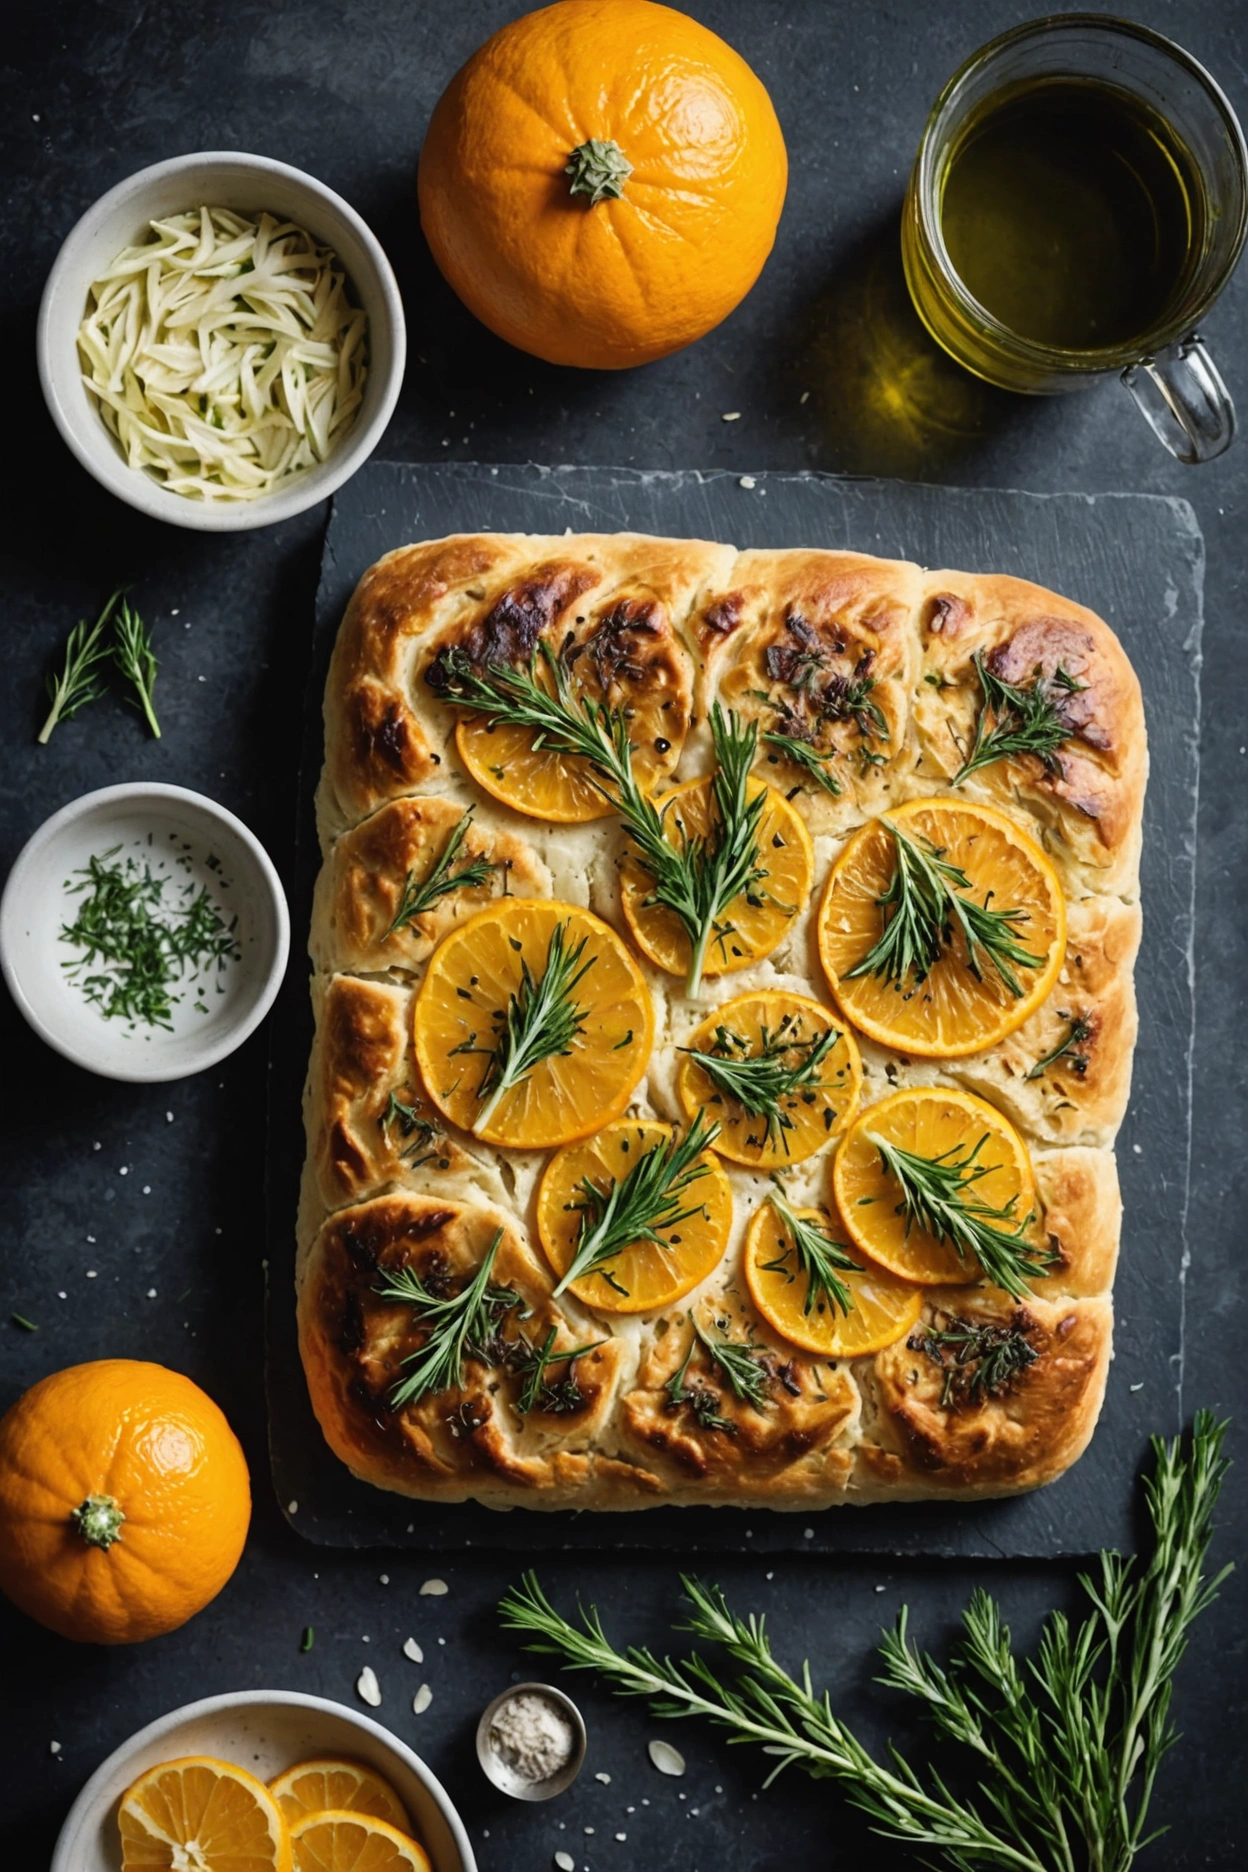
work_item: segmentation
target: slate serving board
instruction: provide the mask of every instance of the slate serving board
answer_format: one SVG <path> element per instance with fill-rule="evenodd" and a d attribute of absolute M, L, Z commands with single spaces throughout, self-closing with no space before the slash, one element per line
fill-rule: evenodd
<path fill-rule="evenodd" d="M 324 549 L 309 673 L 291 923 L 300 955 L 319 858 L 311 802 L 322 758 L 321 697 L 331 644 L 354 583 L 382 553 L 407 542 L 465 530 L 556 532 L 633 530 L 725 540 L 740 546 L 841 547 L 963 570 L 1015 573 L 1052 587 L 1097 610 L 1119 633 L 1143 683 L 1151 749 L 1142 874 L 1145 931 L 1137 978 L 1141 1014 L 1133 1100 L 1118 1146 L 1126 1218 L 1116 1286 L 1116 1352 L 1103 1415 L 1087 1454 L 1054 1486 L 1009 1502 L 883 1504 L 805 1514 L 688 1508 L 601 1515 L 413 1503 L 354 1480 L 326 1448 L 310 1409 L 296 1345 L 292 1280 L 297 1183 L 304 1150 L 299 1101 L 312 1032 L 305 971 L 292 965 L 274 1023 L 271 1077 L 267 1374 L 272 1472 L 279 1500 L 297 1532 L 322 1545 L 425 1548 L 639 1548 L 669 1553 L 824 1551 L 971 1557 L 1046 1557 L 1134 1545 L 1128 1478 L 1140 1465 L 1145 1427 L 1172 1421 L 1182 1345 L 1191 1129 L 1195 816 L 1198 792 L 1203 543 L 1191 506 L 1179 499 L 1135 494 L 1048 495 L 761 473 L 747 489 L 735 474 L 597 468 L 370 463 L 335 497 Z"/>

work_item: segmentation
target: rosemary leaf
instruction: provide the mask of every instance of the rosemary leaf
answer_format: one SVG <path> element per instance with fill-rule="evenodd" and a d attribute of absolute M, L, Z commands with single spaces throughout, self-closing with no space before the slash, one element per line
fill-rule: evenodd
<path fill-rule="evenodd" d="M 411 1168 L 419 1168 L 437 1153 L 429 1149 L 424 1157 L 416 1155 L 446 1134 L 438 1117 L 399 1099 L 395 1092 L 391 1090 L 386 1108 L 379 1120 L 382 1130 L 390 1137 L 391 1127 L 397 1124 L 401 1136 L 405 1141 L 397 1153 L 400 1158 L 411 1160 Z"/>
<path fill-rule="evenodd" d="M 570 922 L 565 919 L 552 932 L 542 975 L 536 979 L 523 958 L 520 986 L 511 994 L 492 1047 L 487 1050 L 488 1064 L 477 1095 L 482 1105 L 472 1128 L 478 1136 L 486 1130 L 502 1097 L 544 1061 L 570 1052 L 588 1014 L 574 999 L 575 991 L 597 960 L 593 955 L 581 963 L 588 938 L 583 936 L 569 948 L 567 939 Z"/>
<path fill-rule="evenodd" d="M 1087 1056 L 1075 1050 L 1086 1040 L 1090 1038 L 1093 1030 L 1090 1022 L 1081 1017 L 1074 1018 L 1070 1018 L 1069 1030 L 1066 1038 L 1036 1062 L 1024 1076 L 1029 1081 L 1042 1077 L 1047 1068 L 1068 1055 L 1071 1069 L 1081 1078 L 1086 1071 L 1088 1063 Z"/>
<path fill-rule="evenodd" d="M 760 1265 L 767 1271 L 782 1272 L 790 1283 L 799 1275 L 805 1279 L 806 1290 L 803 1308 L 805 1316 L 827 1305 L 833 1313 L 838 1309 L 846 1316 L 854 1309 L 852 1290 L 839 1277 L 839 1271 L 862 1271 L 862 1265 L 854 1261 L 843 1244 L 835 1240 L 826 1227 L 799 1216 L 776 1188 L 767 1196 L 784 1227 L 787 1237 L 776 1259 Z M 796 1272 L 789 1264 L 790 1250 L 796 1263 Z"/>
<path fill-rule="evenodd" d="M 787 1134 L 794 1126 L 781 1101 L 803 1093 L 812 1097 L 823 1088 L 818 1076 L 823 1062 L 842 1037 L 838 1029 L 830 1029 L 808 1040 L 793 1039 L 794 1016 L 786 1014 L 775 1031 L 761 1029 L 757 1052 L 749 1052 L 749 1041 L 721 1024 L 717 1028 L 713 1051 L 680 1048 L 699 1065 L 720 1094 L 738 1106 L 747 1117 L 765 1119 L 767 1144 L 772 1145 L 778 1137 L 787 1147 Z"/>
<path fill-rule="evenodd" d="M 953 942 L 956 933 L 962 937 L 965 965 L 977 980 L 983 980 L 984 964 L 990 964 L 1009 992 L 1018 998 L 1024 994 L 1013 967 L 1040 968 L 1045 960 L 1023 948 L 1017 926 L 1028 919 L 1025 910 L 992 908 L 988 899 L 980 906 L 969 896 L 972 886 L 964 871 L 944 858 L 942 851 L 925 839 L 919 844 L 886 817 L 880 821 L 894 841 L 895 863 L 889 885 L 877 901 L 884 915 L 884 929 L 875 944 L 847 974 L 848 979 L 870 974 L 892 983 L 922 983 Z"/>
<path fill-rule="evenodd" d="M 137 706 L 145 716 L 154 738 L 161 739 L 161 731 L 154 709 L 153 692 L 157 674 L 157 661 L 152 647 L 150 633 L 138 615 L 123 597 L 114 617 L 114 656 L 119 668 L 135 690 Z"/>
<path fill-rule="evenodd" d="M 459 1294 L 446 1298 L 431 1292 L 412 1269 L 405 1267 L 388 1276 L 375 1291 L 382 1299 L 411 1306 L 417 1323 L 428 1330 L 423 1346 L 401 1361 L 408 1373 L 390 1393 L 389 1404 L 396 1411 L 427 1396 L 464 1383 L 464 1360 L 495 1337 L 501 1315 L 521 1303 L 518 1295 L 510 1289 L 491 1286 L 491 1274 L 504 1231 L 497 1230 L 473 1279 Z"/>
<path fill-rule="evenodd" d="M 1033 1211 L 1019 1218 L 1016 1195 L 1004 1207 L 995 1207 L 975 1195 L 975 1185 L 997 1166 L 980 1162 L 980 1153 L 990 1134 L 984 1133 L 972 1147 L 954 1146 L 932 1159 L 910 1152 L 870 1132 L 869 1140 L 879 1153 L 884 1172 L 897 1184 L 900 1196 L 897 1212 L 905 1214 L 907 1235 L 914 1226 L 955 1250 L 961 1260 L 977 1260 L 986 1278 L 1018 1299 L 1030 1297 L 1026 1279 L 1044 1275 L 1057 1259 L 1054 1249 L 1027 1239 L 1026 1232 L 1035 1218 Z"/>
<path fill-rule="evenodd" d="M 100 675 L 113 654 L 105 639 L 105 633 L 122 594 L 120 588 L 112 594 L 93 625 L 81 619 L 69 633 L 59 674 L 49 674 L 46 685 L 51 707 L 37 738 L 39 745 L 46 745 L 58 722 L 70 719 L 89 703 L 102 695 L 106 689 Z"/>
<path fill-rule="evenodd" d="M 1027 686 L 1012 685 L 993 673 L 978 650 L 972 659 L 981 689 L 981 701 L 974 742 L 952 782 L 955 787 L 976 771 L 1003 759 L 1030 754 L 1036 756 L 1050 775 L 1061 771 L 1055 752 L 1075 732 L 1064 710 L 1071 696 L 1084 688 L 1059 664 L 1052 677 L 1047 679 L 1038 666 Z"/>
<path fill-rule="evenodd" d="M 1020 1667 L 996 1602 L 979 1588 L 964 1611 L 962 1637 L 945 1669 L 911 1643 L 906 1608 L 881 1643 L 884 1685 L 917 1699 L 940 1741 L 963 1750 L 973 1792 L 963 1797 L 951 1789 L 947 1770 L 913 1765 L 895 1746 L 878 1761 L 813 1686 L 808 1664 L 793 1676 L 776 1661 L 762 1615 L 737 1616 L 719 1589 L 684 1575 L 682 1582 L 690 1610 L 682 1630 L 720 1648 L 735 1669 L 722 1673 L 699 1652 L 675 1661 L 639 1646 L 613 1647 L 593 1605 L 573 1625 L 554 1609 L 531 1571 L 499 1603 L 500 1623 L 527 1639 L 527 1650 L 594 1674 L 616 1694 L 641 1698 L 659 1718 L 708 1718 L 735 1741 L 757 1744 L 774 1762 L 767 1785 L 789 1765 L 835 1782 L 882 1836 L 913 1846 L 952 1872 L 1127 1872 L 1149 1838 L 1148 1813 L 1158 1767 L 1177 1736 L 1169 1718 L 1173 1678 L 1195 1620 L 1212 1604 L 1229 1567 L 1210 1578 L 1205 1571 L 1214 1511 L 1228 1465 L 1221 1452 L 1226 1427 L 1202 1410 L 1196 1417 L 1189 1446 L 1153 1438 L 1154 1471 L 1144 1488 L 1154 1547 L 1145 1566 L 1105 1551 L 1095 1574 L 1080 1576 L 1087 1607 L 1074 1629 L 1064 1613 L 1050 1614 L 1035 1656 Z"/>
<path fill-rule="evenodd" d="M 604 1343 L 602 1339 L 561 1351 L 554 1351 L 558 1328 L 552 1325 L 542 1346 L 538 1348 L 522 1337 L 516 1341 L 516 1348 L 510 1361 L 511 1370 L 522 1380 L 522 1388 L 515 1405 L 516 1414 L 523 1416 L 536 1409 L 557 1412 L 579 1407 L 580 1393 L 571 1368 L 575 1361 Z M 550 1368 L 561 1363 L 569 1368 L 559 1384 L 552 1384 L 546 1376 Z"/>
<path fill-rule="evenodd" d="M 719 1134 L 720 1126 L 699 1112 L 683 1138 L 674 1133 L 642 1154 L 622 1178 L 614 1179 L 605 1189 L 586 1177 L 580 1184 L 580 1199 L 574 1206 L 581 1216 L 572 1262 L 553 1291 L 556 1298 L 572 1283 L 598 1271 L 621 1294 L 628 1293 L 607 1266 L 627 1246 L 644 1240 L 663 1245 L 660 1231 L 669 1230 L 703 1212 L 701 1205 L 682 1207 L 682 1200 L 692 1184 L 706 1174 L 706 1168 L 698 1160 Z"/>
<path fill-rule="evenodd" d="M 842 789 L 831 769 L 831 763 L 835 757 L 835 749 L 822 752 L 809 741 L 791 734 L 776 732 L 767 732 L 761 735 L 762 743 L 776 748 L 794 764 L 802 769 L 825 793 L 834 798 L 840 797 Z"/>
<path fill-rule="evenodd" d="M 479 887 L 487 882 L 496 868 L 495 864 L 482 856 L 468 861 L 456 871 L 453 867 L 472 823 L 471 808 L 456 824 L 440 856 L 426 878 L 418 883 L 413 872 L 408 871 L 397 912 L 382 940 L 387 941 L 400 930 L 412 924 L 442 898 L 460 889 Z"/>

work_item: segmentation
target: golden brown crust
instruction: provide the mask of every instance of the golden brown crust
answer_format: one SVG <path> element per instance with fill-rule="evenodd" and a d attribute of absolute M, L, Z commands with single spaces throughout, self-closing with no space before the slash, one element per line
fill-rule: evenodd
<path fill-rule="evenodd" d="M 1083 1453 L 1099 1414 L 1111 1354 L 1112 1311 L 1107 1298 L 1056 1303 L 1037 1299 L 1022 1307 L 988 1289 L 948 1289 L 930 1294 L 922 1327 L 874 1357 L 874 1419 L 858 1453 L 869 1492 L 972 1495 L 1014 1493 L 1054 1480 Z M 1035 1359 L 996 1395 L 945 1399 L 947 1368 L 921 1347 L 927 1331 L 961 1321 L 1020 1327 Z"/>
<path fill-rule="evenodd" d="M 1081 1453 L 1097 1418 L 1111 1350 L 1113 1277 L 1122 1214 L 1112 1143 L 1126 1106 L 1137 1018 L 1131 976 L 1141 928 L 1136 876 L 1147 757 L 1138 684 L 1112 631 L 1083 607 L 1016 579 L 938 572 L 838 551 L 751 552 L 644 536 L 460 536 L 393 552 L 363 577 L 343 622 L 326 695 L 327 762 L 319 801 L 326 856 L 315 899 L 312 944 L 317 1032 L 305 1101 L 310 1154 L 301 1223 L 300 1339 L 314 1405 L 330 1445 L 362 1478 L 418 1497 L 616 1511 L 666 1503 L 744 1503 L 793 1510 L 882 1499 L 1008 1494 L 1051 1480 Z M 762 986 L 826 997 L 813 942 L 813 909 L 840 842 L 857 824 L 903 799 L 949 791 L 981 700 L 973 654 L 1017 686 L 1062 667 L 1074 681 L 1056 773 L 1029 755 L 980 770 L 963 789 L 1007 811 L 1052 853 L 1069 905 L 1066 965 L 1049 999 L 1019 1030 L 981 1057 L 916 1061 L 863 1041 L 864 1104 L 906 1084 L 960 1084 L 1005 1112 L 1027 1140 L 1053 1265 L 1025 1309 L 1025 1338 L 1034 1355 L 998 1391 L 947 1393 L 944 1367 L 906 1339 L 871 1357 L 830 1363 L 793 1349 L 756 1313 L 739 1273 L 743 1235 L 767 1181 L 729 1165 L 736 1214 L 727 1255 L 700 1290 L 653 1316 L 592 1315 L 567 1295 L 557 1303 L 533 1225 L 533 1194 L 546 1154 L 487 1150 L 468 1135 L 433 1131 L 411 1045 L 412 1004 L 432 948 L 452 924 L 501 892 L 586 903 L 621 929 L 617 873 L 626 844 L 614 819 L 551 826 L 484 795 L 458 759 L 454 714 L 424 678 L 449 643 L 478 664 L 523 660 L 537 641 L 576 653 L 577 682 L 633 707 L 635 724 L 660 700 L 674 731 L 644 753 L 654 777 L 693 778 L 711 766 L 706 717 L 715 700 L 830 755 L 835 797 L 773 745 L 758 770 L 794 798 L 816 841 L 816 890 L 774 956 L 709 989 L 709 1005 Z M 395 1411 L 389 1397 L 422 1336 L 414 1312 L 377 1296 L 383 1274 L 405 1264 L 458 1292 L 501 1229 L 495 1280 L 517 1292 L 526 1316 L 508 1314 L 503 1338 L 557 1331 L 557 1348 L 603 1340 L 575 1364 L 577 1407 L 519 1414 L 515 1352 L 466 1367 L 464 1385 Z M 674 1075 L 692 1019 L 677 982 L 644 964 L 658 1013 L 656 1053 L 636 1096 L 636 1114 L 675 1117 Z M 487 883 L 445 896 L 415 922 L 393 928 L 406 883 L 423 881 L 471 807 L 459 864 L 481 857 L 497 867 Z M 757 1354 L 765 1374 L 763 1410 L 738 1397 L 700 1345 L 676 1385 L 691 1340 L 690 1313 L 713 1336 L 717 1323 Z M 978 1286 L 927 1292 L 918 1340 L 951 1320 L 1003 1329 L 1023 1318 L 1006 1295 Z M 832 1147 L 785 1176 L 795 1204 L 827 1201 Z"/>

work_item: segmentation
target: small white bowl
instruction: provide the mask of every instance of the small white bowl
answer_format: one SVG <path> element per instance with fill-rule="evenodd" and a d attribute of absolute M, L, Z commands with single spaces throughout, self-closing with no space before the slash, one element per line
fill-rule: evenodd
<path fill-rule="evenodd" d="M 134 173 L 105 194 L 84 214 L 65 239 L 45 285 L 37 322 L 38 369 L 45 400 L 61 435 L 79 461 L 106 489 L 142 512 L 175 525 L 207 532 L 240 531 L 284 521 L 327 498 L 359 468 L 377 446 L 397 400 L 405 366 L 406 342 L 402 304 L 392 268 L 379 242 L 351 205 L 313 177 L 282 162 L 239 152 L 206 152 L 181 155 Z M 151 220 L 203 205 L 250 213 L 265 210 L 301 225 L 335 252 L 368 319 L 369 365 L 362 406 L 347 434 L 325 462 L 252 501 L 220 504 L 196 501 L 168 491 L 148 473 L 130 467 L 82 382 L 76 335 L 87 308 L 88 288 L 123 248 L 144 238 Z"/>
<path fill-rule="evenodd" d="M 583 1717 L 572 1699 L 558 1687 L 540 1682 L 528 1682 L 510 1686 L 491 1701 L 480 1718 L 476 1734 L 476 1749 L 479 1763 L 486 1776 L 498 1790 L 514 1798 L 528 1802 L 544 1802 L 566 1791 L 578 1777 L 586 1758 L 587 1734 Z M 499 1756 L 491 1741 L 491 1729 L 496 1717 L 507 1704 L 525 1693 L 537 1696 L 554 1705 L 569 1720 L 574 1736 L 573 1754 L 564 1767 L 543 1781 L 533 1782 L 521 1777 Z"/>
<path fill-rule="evenodd" d="M 120 1797 L 141 1773 L 160 1762 L 203 1753 L 234 1762 L 266 1782 L 298 1761 L 318 1755 L 343 1755 L 364 1762 L 382 1774 L 398 1793 L 436 1872 L 477 1872 L 475 1858 L 463 1823 L 438 1779 L 415 1753 L 372 1719 L 328 1700 L 296 1693 L 260 1690 L 216 1696 L 176 1709 L 133 1735 L 98 1768 L 79 1794 L 58 1837 L 49 1872 L 119 1872 L 121 1857 L 116 1815 Z"/>
<path fill-rule="evenodd" d="M 18 854 L 0 899 L 0 966 L 15 1001 L 33 1030 L 67 1059 L 103 1077 L 133 1082 L 161 1082 L 183 1078 L 217 1063 L 241 1045 L 268 1012 L 283 978 L 289 953 L 289 914 L 283 889 L 270 859 L 252 832 L 234 815 L 204 795 L 164 783 L 128 783 L 85 794 L 46 820 Z M 235 934 L 241 954 L 220 976 L 223 993 L 209 992 L 207 1015 L 196 1013 L 188 997 L 175 1011 L 172 1032 L 143 1026 L 132 1032 L 121 1018 L 105 1019 L 61 966 L 78 953 L 60 939 L 62 924 L 73 919 L 78 899 L 67 893 L 65 883 L 93 857 L 121 845 L 123 855 L 181 855 L 192 868 L 177 874 L 207 884 L 215 901 L 237 919 Z"/>

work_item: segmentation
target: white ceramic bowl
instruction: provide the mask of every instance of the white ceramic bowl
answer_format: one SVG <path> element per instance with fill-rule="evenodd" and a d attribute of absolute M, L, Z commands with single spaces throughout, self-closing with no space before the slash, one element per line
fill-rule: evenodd
<path fill-rule="evenodd" d="M 206 152 L 179 156 L 137 172 L 103 195 L 81 218 L 64 241 L 45 286 L 37 323 L 38 367 L 45 400 L 62 437 L 83 466 L 111 493 L 155 518 L 195 530 L 219 532 L 245 530 L 286 520 L 328 497 L 360 467 L 378 444 L 397 400 L 405 365 L 406 343 L 402 304 L 392 268 L 380 243 L 348 203 L 309 174 L 269 158 L 236 152 Z M 264 210 L 296 222 L 333 250 L 342 263 L 355 296 L 368 315 L 369 367 L 362 406 L 350 430 L 325 462 L 252 501 L 224 504 L 198 502 L 167 491 L 147 473 L 130 468 L 82 382 L 75 335 L 86 310 L 89 287 L 124 247 L 143 238 L 151 219 L 192 209 L 201 204 L 249 213 Z"/>
<path fill-rule="evenodd" d="M 259 1690 L 212 1697 L 172 1711 L 129 1738 L 95 1772 L 80 1793 L 59 1835 L 49 1872 L 119 1872 L 121 1861 L 116 1816 L 119 1799 L 141 1772 L 163 1761 L 200 1753 L 230 1760 L 266 1781 L 296 1762 L 316 1755 L 339 1754 L 363 1761 L 383 1774 L 401 1798 L 436 1872 L 476 1872 L 476 1861 L 463 1824 L 441 1784 L 414 1752 L 370 1718 L 328 1700 L 296 1693 Z"/>
<path fill-rule="evenodd" d="M 289 952 L 289 916 L 283 889 L 270 859 L 252 832 L 233 814 L 203 795 L 167 784 L 131 782 L 82 795 L 44 822 L 19 854 L 0 898 L 0 965 L 18 1007 L 35 1031 L 66 1058 L 104 1077 L 135 1082 L 166 1082 L 201 1071 L 230 1054 L 250 1035 L 271 1006 L 284 974 Z M 172 1032 L 144 1026 L 132 1032 L 121 1018 L 105 1019 L 61 966 L 78 953 L 59 937 L 78 900 L 65 890 L 66 881 L 89 861 L 120 845 L 118 856 L 181 855 L 190 869 L 176 869 L 175 877 L 204 882 L 217 903 L 237 919 L 235 935 L 241 954 L 220 976 L 224 992 L 206 994 L 207 1014 L 196 1013 L 189 995 L 175 1011 Z"/>

